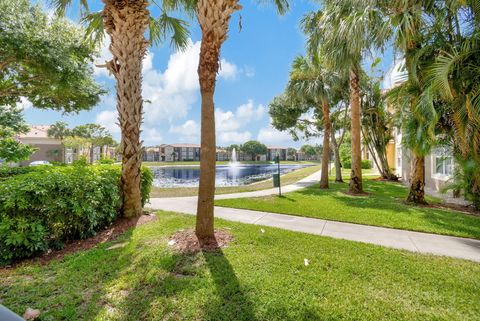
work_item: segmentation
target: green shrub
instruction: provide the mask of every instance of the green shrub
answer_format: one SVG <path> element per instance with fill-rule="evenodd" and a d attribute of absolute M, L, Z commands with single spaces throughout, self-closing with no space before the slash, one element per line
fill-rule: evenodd
<path fill-rule="evenodd" d="M 115 162 L 115 160 L 113 159 L 106 158 L 102 156 L 97 162 L 98 164 L 109 165 L 113 165 Z"/>
<path fill-rule="evenodd" d="M 351 160 L 349 159 L 345 160 L 342 163 L 342 167 L 345 169 L 351 169 Z"/>
<path fill-rule="evenodd" d="M 4 166 L 0 166 L 0 180 L 8 178 L 12 176 L 24 174 L 37 170 L 40 170 L 46 166 L 26 167 L 16 167 Z"/>
<path fill-rule="evenodd" d="M 361 161 L 361 168 L 364 169 L 371 169 L 373 168 L 373 164 L 371 160 L 365 160 L 365 159 Z"/>
<path fill-rule="evenodd" d="M 148 167 L 145 166 L 141 168 L 141 186 L 142 202 L 142 206 L 146 206 L 144 205 L 149 201 L 153 180 L 154 178 L 152 170 Z"/>
<path fill-rule="evenodd" d="M 28 257 L 40 252 L 45 251 L 48 247 L 47 234 L 45 229 L 41 222 L 37 221 L 30 221 L 26 218 L 18 217 L 2 217 L 0 221 L 0 265 L 7 264 L 12 260 L 17 258 Z"/>
<path fill-rule="evenodd" d="M 49 247 L 59 248 L 67 240 L 87 238 L 110 224 L 117 218 L 121 206 L 120 175 L 121 171 L 120 166 L 103 165 L 99 166 L 81 166 L 48 167 L 41 170 L 34 170 L 5 179 L 0 183 L 0 263 L 31 256 L 43 251 Z M 142 168 L 142 205 L 148 201 L 153 175 L 149 168 Z"/>

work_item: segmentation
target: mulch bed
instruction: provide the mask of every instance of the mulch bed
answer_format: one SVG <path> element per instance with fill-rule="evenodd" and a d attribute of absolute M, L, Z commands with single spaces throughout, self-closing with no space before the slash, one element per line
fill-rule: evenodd
<path fill-rule="evenodd" d="M 140 217 L 128 219 L 121 218 L 116 221 L 106 229 L 99 232 L 94 236 L 88 239 L 71 241 L 66 243 L 63 249 L 59 250 L 53 250 L 49 249 L 48 251 L 37 257 L 21 260 L 16 262 L 11 265 L 5 267 L 5 269 L 15 268 L 19 266 L 34 263 L 39 263 L 43 266 L 53 260 L 61 259 L 65 256 L 76 252 L 90 249 L 99 244 L 111 241 L 115 239 L 130 228 L 135 227 L 157 220 L 157 215 L 146 213 Z"/>
<path fill-rule="evenodd" d="M 233 241 L 233 236 L 225 230 L 215 230 L 215 239 L 211 239 L 204 242 L 204 244 L 201 244 L 193 229 L 187 229 L 185 230 L 181 230 L 172 236 L 171 235 L 169 244 L 174 247 L 174 249 L 180 252 L 187 253 L 197 252 L 204 251 L 216 251 L 219 249 L 227 247 L 230 242 Z"/>

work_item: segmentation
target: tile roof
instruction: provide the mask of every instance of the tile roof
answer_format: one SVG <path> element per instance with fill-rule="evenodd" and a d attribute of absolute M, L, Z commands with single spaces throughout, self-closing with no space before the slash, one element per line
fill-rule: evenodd
<path fill-rule="evenodd" d="M 48 136 L 47 132 L 50 127 L 50 125 L 32 125 L 34 126 L 30 126 L 30 129 L 28 133 L 22 134 L 19 135 L 19 138 L 48 138 Z"/>

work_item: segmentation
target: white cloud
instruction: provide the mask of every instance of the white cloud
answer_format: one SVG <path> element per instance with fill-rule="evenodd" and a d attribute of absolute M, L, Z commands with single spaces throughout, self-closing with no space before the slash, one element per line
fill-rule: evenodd
<path fill-rule="evenodd" d="M 227 61 L 226 60 L 222 58 L 220 62 L 219 78 L 220 77 L 221 77 L 225 79 L 235 79 L 238 73 L 238 69 L 236 65 Z"/>
<path fill-rule="evenodd" d="M 21 97 L 20 100 L 21 101 L 17 103 L 17 107 L 23 110 L 26 110 L 34 106 L 32 104 L 27 98 L 23 97 Z"/>
<path fill-rule="evenodd" d="M 230 111 L 224 111 L 218 107 L 215 114 L 216 118 L 217 131 L 223 132 L 224 131 L 234 131 L 238 129 L 243 128 L 251 122 L 261 120 L 265 114 L 266 108 L 262 105 L 255 106 L 252 100 L 248 100 L 248 102 L 237 107 L 236 112 Z"/>
<path fill-rule="evenodd" d="M 268 144 L 275 145 L 291 145 L 291 144 L 293 140 L 289 133 L 287 132 L 282 132 L 275 129 L 272 125 L 270 119 L 270 122 L 268 126 L 261 129 L 260 130 L 258 134 L 257 140 L 265 144 L 270 145 Z"/>
<path fill-rule="evenodd" d="M 220 108 L 216 110 L 215 114 L 217 135 L 219 143 L 223 144 L 232 143 L 242 143 L 251 139 L 252 136 L 250 132 L 245 130 L 241 131 L 244 128 L 253 122 L 261 120 L 265 114 L 266 108 L 262 105 L 255 106 L 253 100 L 248 100 L 248 102 L 237 107 L 235 111 L 224 111 Z"/>
<path fill-rule="evenodd" d="M 99 67 L 96 65 L 104 65 L 107 61 L 111 60 L 112 56 L 109 50 L 109 46 L 110 42 L 107 38 L 109 37 L 106 37 L 101 46 L 99 51 L 99 55 L 96 60 L 95 58 L 94 69 L 94 75 L 100 77 L 108 77 L 113 79 L 113 76 L 109 75 L 109 73 L 107 69 L 103 67 Z"/>
<path fill-rule="evenodd" d="M 177 134 L 184 136 L 199 136 L 200 132 L 200 127 L 198 123 L 193 120 L 187 120 L 184 124 L 177 126 L 171 126 L 170 129 L 170 133 Z"/>
<path fill-rule="evenodd" d="M 236 115 L 239 119 L 246 122 L 251 121 L 257 121 L 263 118 L 264 115 L 266 111 L 266 107 L 262 105 L 257 105 L 259 106 L 255 107 L 253 101 L 249 99 L 247 103 L 242 105 L 237 108 Z"/>
<path fill-rule="evenodd" d="M 237 144 L 246 142 L 247 141 L 251 140 L 252 136 L 250 132 L 248 131 L 239 132 L 237 131 L 229 131 L 227 132 L 223 132 L 219 133 L 217 139 L 219 143 L 224 145 L 229 144 L 237 143 Z"/>
<path fill-rule="evenodd" d="M 216 130 L 219 132 L 229 131 L 233 131 L 239 129 L 242 125 L 238 120 L 235 115 L 232 111 L 228 111 L 224 112 L 223 110 L 219 109 L 217 109 L 215 113 L 216 125 Z"/>
<path fill-rule="evenodd" d="M 199 84 L 197 70 L 201 43 L 198 41 L 194 43 L 192 41 L 187 48 L 181 52 L 176 52 L 171 55 L 166 68 L 163 72 L 154 68 L 154 53 L 148 52 L 143 62 L 142 75 L 143 73 L 142 93 L 143 99 L 147 101 L 144 105 L 144 124 L 142 128 L 144 131 L 146 143 L 158 143 L 155 141 L 149 141 L 150 138 L 160 137 L 160 135 L 154 135 L 152 129 L 161 126 L 175 130 L 172 124 L 179 119 L 185 118 L 193 105 L 197 102 L 199 95 Z M 222 58 L 222 69 L 219 74 L 219 78 L 224 79 L 235 79 L 238 69 L 236 65 Z M 104 43 L 101 49 L 100 56 L 96 63 L 103 64 L 111 58 L 108 48 L 108 43 Z M 108 111 L 97 114 L 97 122 L 103 121 L 102 125 L 106 126 L 108 117 L 112 118 L 114 111 Z M 95 67 L 95 75 L 108 77 L 108 73 L 105 68 L 101 68 Z M 179 135 L 185 135 L 182 131 Z M 191 122 L 187 125 L 192 126 Z"/>
<path fill-rule="evenodd" d="M 96 123 L 108 129 L 111 134 L 117 136 L 119 136 L 115 134 L 120 134 L 120 129 L 118 125 L 117 126 L 118 118 L 118 114 L 116 110 L 107 110 L 101 112 L 97 114 L 96 119 Z"/>
<path fill-rule="evenodd" d="M 161 143 L 163 139 L 163 136 L 159 133 L 157 129 L 153 128 L 148 128 L 142 132 L 142 139 L 146 141 L 147 142 L 152 143 L 156 145 Z"/>

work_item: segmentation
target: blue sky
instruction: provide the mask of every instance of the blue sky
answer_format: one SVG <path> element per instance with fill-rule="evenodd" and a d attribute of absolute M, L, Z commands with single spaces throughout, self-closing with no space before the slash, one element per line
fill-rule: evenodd
<path fill-rule="evenodd" d="M 235 14 L 232 20 L 228 39 L 222 47 L 222 69 L 219 74 L 216 93 L 217 145 L 226 146 L 235 143 L 242 143 L 250 139 L 259 140 L 268 145 L 277 145 L 298 147 L 306 141 L 294 142 L 288 134 L 277 131 L 271 127 L 268 112 L 268 105 L 272 98 L 282 92 L 287 81 L 291 63 L 294 57 L 304 53 L 305 39 L 299 28 L 300 19 L 307 13 L 320 7 L 312 1 L 302 0 L 294 0 L 290 12 L 283 16 L 278 16 L 273 6 L 263 4 L 259 5 L 251 0 L 241 2 L 244 7 L 240 13 Z M 145 105 L 145 118 L 142 137 L 146 146 L 164 143 L 176 143 L 181 142 L 198 143 L 200 126 L 200 104 L 198 82 L 196 71 L 201 35 L 194 19 L 191 23 L 191 45 L 183 52 L 174 52 L 167 44 L 151 48 L 144 62 L 144 78 L 143 91 L 144 97 L 153 103 Z M 43 111 L 32 108 L 26 102 L 25 117 L 30 124 L 50 124 L 58 120 L 64 120 L 72 126 L 89 122 L 96 122 L 108 128 L 118 140 L 119 130 L 115 124 L 116 116 L 113 79 L 107 75 L 105 70 L 95 68 L 96 79 L 108 89 L 109 93 L 102 98 L 102 102 L 89 111 L 71 115 L 65 115 L 52 111 Z M 106 42 L 97 61 L 100 63 L 109 57 Z M 77 21 L 77 7 L 72 7 L 69 13 L 70 19 Z M 384 70 L 390 66 L 390 61 L 385 58 L 382 64 Z M 92 10 L 98 10 L 100 1 L 92 2 Z M 238 29 L 240 16 L 242 20 L 242 30 Z M 320 139 L 313 139 L 309 143 L 320 143 Z"/>

